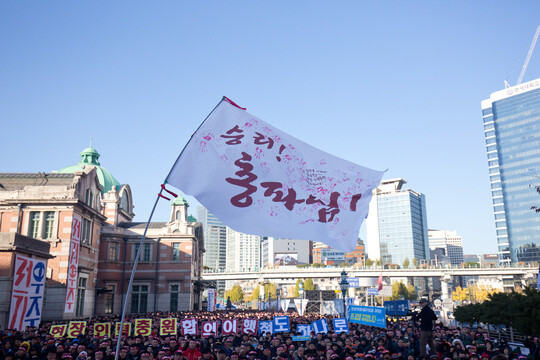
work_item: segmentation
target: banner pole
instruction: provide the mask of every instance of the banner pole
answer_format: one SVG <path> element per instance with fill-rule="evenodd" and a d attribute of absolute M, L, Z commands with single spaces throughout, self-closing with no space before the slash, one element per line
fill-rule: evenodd
<path fill-rule="evenodd" d="M 160 189 L 149 217 L 139 244 L 132 270 L 129 283 L 126 292 L 122 312 L 120 326 L 117 343 L 115 356 L 115 360 L 118 360 L 119 352 L 120 348 L 120 344 L 123 332 L 123 326 L 125 319 L 125 315 L 130 292 L 134 278 L 134 276 L 139 259 L 141 249 L 146 236 L 149 225 L 154 213 L 162 193 L 163 189 Z M 126 253 L 124 253 L 124 257 L 126 257 Z M 158 279 L 155 279 L 156 282 Z"/>
<path fill-rule="evenodd" d="M 174 163 L 165 179 L 164 183 L 166 184 L 169 177 L 176 165 L 180 159 L 183 153 L 191 141 L 193 137 L 200 129 L 206 121 L 215 110 L 223 101 L 227 101 L 226 99 L 228 98 L 224 97 L 223 97 L 214 108 L 201 123 L 192 135 L 184 147 Z"/>

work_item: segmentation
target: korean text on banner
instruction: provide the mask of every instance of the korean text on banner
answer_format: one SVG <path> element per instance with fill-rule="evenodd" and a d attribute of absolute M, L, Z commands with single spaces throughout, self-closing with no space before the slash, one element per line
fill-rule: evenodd
<path fill-rule="evenodd" d="M 216 289 L 208 289 L 207 306 L 207 311 L 212 311 L 216 310 L 216 303 L 217 293 Z"/>
<path fill-rule="evenodd" d="M 194 135 L 174 165 L 166 181 L 189 195 L 193 196 L 223 222 L 237 231 L 252 234 L 320 241 L 338 250 L 349 252 L 355 249 L 360 226 L 366 216 L 373 189 L 379 185 L 383 172 L 368 169 L 322 151 L 287 134 L 226 101 L 222 100 Z"/>
<path fill-rule="evenodd" d="M 23 330 L 28 326 L 38 326 L 41 319 L 46 271 L 46 262 L 42 260 L 16 255 L 14 271 L 13 285 L 11 301 L 8 328 L 15 330 Z"/>
<path fill-rule="evenodd" d="M 172 335 L 176 335 L 177 331 L 177 318 L 164 318 L 160 320 L 160 334 L 161 336 Z"/>
<path fill-rule="evenodd" d="M 69 256 L 67 275 L 67 286 L 64 313 L 73 313 L 75 306 L 75 300 L 77 288 L 78 266 L 80 247 L 81 220 L 80 216 L 74 214 L 72 221 L 71 236 Z"/>
<path fill-rule="evenodd" d="M 355 305 L 351 305 L 350 308 L 349 322 L 354 323 L 369 325 L 377 327 L 386 328 L 386 324 L 385 307 L 374 307 Z"/>
<path fill-rule="evenodd" d="M 66 331 L 68 325 L 66 324 L 63 324 L 59 325 L 51 325 L 50 331 L 50 335 L 54 336 L 52 337 L 54 338 L 58 338 L 63 337 Z"/>

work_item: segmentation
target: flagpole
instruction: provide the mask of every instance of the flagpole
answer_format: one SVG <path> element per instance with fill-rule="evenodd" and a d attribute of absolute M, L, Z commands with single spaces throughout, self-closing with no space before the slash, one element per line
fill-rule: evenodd
<path fill-rule="evenodd" d="M 129 284 L 125 296 L 124 304 L 123 306 L 120 325 L 115 356 L 115 360 L 118 360 L 119 352 L 120 348 L 120 344 L 123 332 L 123 326 L 125 319 L 125 315 L 129 296 L 132 285 L 134 278 L 134 276 L 139 259 L 141 249 L 146 236 L 149 225 L 154 213 L 157 206 L 159 200 L 162 195 L 163 187 L 158 194 L 143 233 L 143 235 L 140 241 L 130 278 Z M 126 257 L 126 253 L 124 253 L 124 257 Z M 159 279 L 155 279 L 156 282 Z"/>
<path fill-rule="evenodd" d="M 165 179 L 164 183 L 166 184 L 168 179 L 176 165 L 179 161 L 183 153 L 193 138 L 193 137 L 200 129 L 206 121 L 210 116 L 223 101 L 227 101 L 229 99 L 224 96 L 223 97 L 214 108 L 201 123 L 195 131 L 191 136 L 174 163 Z"/>

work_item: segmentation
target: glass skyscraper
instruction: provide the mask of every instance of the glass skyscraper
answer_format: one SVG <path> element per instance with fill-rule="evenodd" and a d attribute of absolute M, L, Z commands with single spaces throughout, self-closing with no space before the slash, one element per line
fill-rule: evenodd
<path fill-rule="evenodd" d="M 493 93 L 489 99 L 482 101 L 482 111 L 496 229 L 499 259 L 502 262 L 540 261 L 540 215 L 531 210 L 531 206 L 540 206 L 540 198 L 534 186 L 540 185 L 540 78 L 529 82 Z"/>
<path fill-rule="evenodd" d="M 227 257 L 226 253 L 227 247 L 227 227 L 218 219 L 205 208 L 202 206 L 198 207 L 197 219 L 202 223 L 204 232 L 205 252 L 203 256 L 203 265 L 215 270 L 225 270 Z"/>
<path fill-rule="evenodd" d="M 367 226 L 367 251 L 370 259 L 381 259 L 382 264 L 396 264 L 402 266 L 406 258 L 412 265 L 413 259 L 422 260 L 430 260 L 425 196 L 410 189 L 402 189 L 403 184 L 407 182 L 403 179 L 399 179 L 383 180 L 378 188 L 373 191 L 373 195 L 370 205 L 369 214 L 366 222 Z"/>

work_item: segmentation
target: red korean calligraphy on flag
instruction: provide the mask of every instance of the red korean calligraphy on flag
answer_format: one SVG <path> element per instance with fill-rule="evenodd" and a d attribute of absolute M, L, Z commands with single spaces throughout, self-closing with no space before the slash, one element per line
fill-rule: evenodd
<path fill-rule="evenodd" d="M 320 241 L 338 250 L 349 252 L 355 250 L 360 226 L 367 214 L 372 191 L 379 185 L 383 172 L 366 168 L 324 152 L 291 136 L 243 110 L 224 98 L 195 133 L 173 166 L 166 182 L 193 196 L 218 218 L 236 231 L 258 235 Z M 335 139 L 335 143 L 347 141 L 349 135 L 344 128 L 343 138 Z M 349 140 L 351 146 L 359 140 L 356 136 Z"/>
<path fill-rule="evenodd" d="M 247 334 L 257 334 L 258 323 L 258 319 L 254 319 L 246 318 L 242 320 L 242 333 Z"/>
<path fill-rule="evenodd" d="M 46 261 L 17 255 L 16 256 L 14 267 L 13 290 L 12 288 L 9 320 L 7 328 L 15 330 L 23 330 L 28 326 L 38 326 L 41 320 L 42 309 L 46 274 Z"/>
<path fill-rule="evenodd" d="M 238 328 L 237 330 L 238 326 L 237 319 L 226 319 L 222 321 L 222 336 L 226 336 L 232 334 L 237 334 Z"/>
<path fill-rule="evenodd" d="M 160 334 L 161 336 L 172 335 L 176 335 L 177 331 L 177 318 L 164 318 L 160 320 Z"/>
<path fill-rule="evenodd" d="M 217 335 L 218 329 L 218 321 L 203 321 L 201 327 L 201 334 L 203 338 L 209 337 L 212 336 L 216 337 L 218 334 Z"/>
<path fill-rule="evenodd" d="M 198 333 L 198 324 L 197 319 L 192 318 L 190 319 L 183 319 L 181 322 L 181 326 L 182 334 L 183 336 L 190 335 L 197 335 Z"/>
<path fill-rule="evenodd" d="M 67 275 L 67 286 L 64 313 L 72 313 L 74 312 L 77 287 L 78 271 L 78 267 L 80 248 L 81 219 L 79 215 L 73 214 L 72 225 L 70 247 Z"/>

